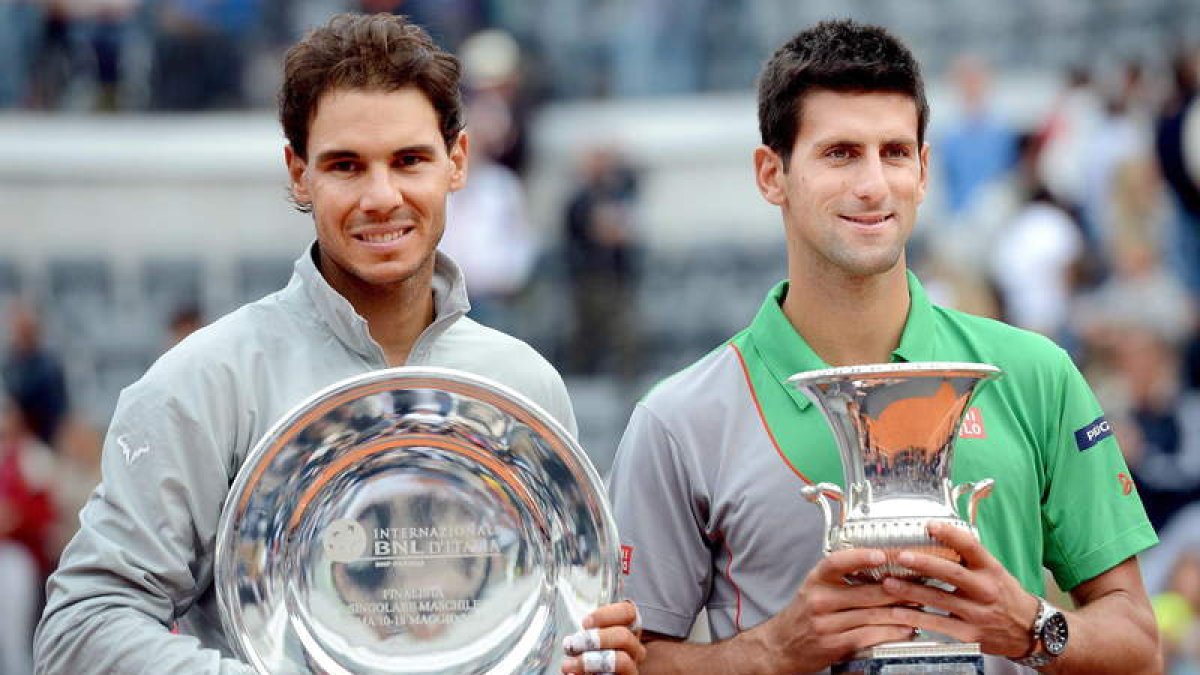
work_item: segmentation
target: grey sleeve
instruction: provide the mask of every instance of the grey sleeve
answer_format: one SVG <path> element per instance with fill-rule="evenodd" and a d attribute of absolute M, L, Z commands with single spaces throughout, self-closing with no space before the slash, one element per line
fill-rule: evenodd
<path fill-rule="evenodd" d="M 564 426 L 572 438 L 578 438 L 578 426 L 569 395 L 561 376 L 551 367 L 550 381 L 548 381 L 547 394 L 544 404 L 548 413 Z"/>
<path fill-rule="evenodd" d="M 677 637 L 687 636 L 696 616 L 706 603 L 712 576 L 712 554 L 704 526 L 707 498 L 697 463 L 649 408 L 640 403 L 635 409 L 617 451 L 608 486 L 622 548 L 625 596 L 637 602 L 646 630 Z"/>
<path fill-rule="evenodd" d="M 170 633 L 170 626 L 211 586 L 214 542 L 219 515 L 229 487 L 232 420 L 211 417 L 221 402 L 188 400 L 187 406 L 144 380 L 123 391 L 103 448 L 103 481 L 80 513 L 81 529 L 69 544 L 47 586 L 47 605 L 36 633 L 34 652 L 37 673 L 253 673 L 247 665 L 223 657 L 217 650 L 203 648 L 195 638 Z"/>

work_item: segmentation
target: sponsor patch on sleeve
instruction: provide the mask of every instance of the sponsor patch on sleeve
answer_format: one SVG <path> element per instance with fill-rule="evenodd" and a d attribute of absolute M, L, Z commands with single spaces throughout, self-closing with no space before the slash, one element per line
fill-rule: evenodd
<path fill-rule="evenodd" d="M 1088 450 L 1101 441 L 1111 436 L 1113 432 L 1110 424 L 1103 415 L 1093 422 L 1074 432 L 1074 434 L 1078 449 L 1082 452 Z"/>
<path fill-rule="evenodd" d="M 630 574 L 633 551 L 633 546 L 623 545 L 621 547 L 621 570 L 624 575 L 628 575 Z"/>

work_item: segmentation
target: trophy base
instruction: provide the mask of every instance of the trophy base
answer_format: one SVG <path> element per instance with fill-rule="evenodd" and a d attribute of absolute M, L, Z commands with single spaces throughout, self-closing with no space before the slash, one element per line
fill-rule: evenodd
<path fill-rule="evenodd" d="M 859 652 L 848 662 L 832 665 L 831 675 L 922 675 L 927 674 L 950 675 L 984 675 L 984 658 L 977 643 L 902 642 L 876 646 Z"/>

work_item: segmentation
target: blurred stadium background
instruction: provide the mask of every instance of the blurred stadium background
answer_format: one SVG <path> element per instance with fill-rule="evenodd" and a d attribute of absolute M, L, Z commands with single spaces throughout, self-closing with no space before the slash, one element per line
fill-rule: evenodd
<path fill-rule="evenodd" d="M 1165 590 L 1199 559 L 1184 554 L 1200 536 L 1192 506 L 1200 495 L 1200 361 L 1193 306 L 1200 289 L 1200 114 L 1196 100 L 1200 5 L 1194 0 L 748 0 L 361 0 L 0 0 L 0 316 L 14 326 L 36 314 L 42 350 L 63 366 L 70 433 L 42 438 L 58 457 L 93 452 L 119 394 L 181 333 L 283 286 L 313 228 L 287 205 L 280 133 L 273 110 L 281 52 L 301 33 L 340 10 L 408 13 L 465 60 L 470 130 L 483 140 L 470 183 L 481 187 L 452 211 L 447 244 L 464 263 L 480 319 L 529 341 L 564 371 L 579 417 L 582 442 L 602 471 L 609 466 L 630 407 L 653 382 L 697 358 L 745 325 L 772 284 L 786 273 L 779 218 L 754 190 L 750 155 L 758 140 L 752 83 L 768 52 L 805 24 L 841 15 L 883 24 L 908 41 L 924 65 L 932 100 L 933 177 L 910 259 L 940 301 L 1048 333 L 1074 354 L 1108 407 L 1158 527 L 1178 520 L 1170 554 L 1150 567 L 1154 590 Z M 16 353 L 18 329 L 0 334 L 0 353 Z M 1190 604 L 1200 611 L 1200 590 L 1191 590 Z"/>

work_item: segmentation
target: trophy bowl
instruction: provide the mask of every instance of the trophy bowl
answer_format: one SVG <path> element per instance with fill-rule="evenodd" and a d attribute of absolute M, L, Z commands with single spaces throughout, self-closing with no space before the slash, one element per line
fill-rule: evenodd
<path fill-rule="evenodd" d="M 252 450 L 228 493 L 218 530 L 214 583 L 226 635 L 240 656 L 260 673 L 520 673 L 557 670 L 562 636 L 576 630 L 585 614 L 617 597 L 619 567 L 616 531 L 599 476 L 575 440 L 549 415 L 515 391 L 480 377 L 448 369 L 402 367 L 353 377 L 320 391 L 284 416 Z"/>
<path fill-rule="evenodd" d="M 958 554 L 927 535 L 927 524 L 938 521 L 964 528 L 978 535 L 975 526 L 978 502 L 992 491 L 993 479 L 952 485 L 951 478 L 954 444 L 963 417 L 978 385 L 1001 374 L 999 369 L 985 364 L 946 362 L 926 362 L 863 365 L 810 371 L 795 375 L 787 380 L 814 402 L 829 423 L 840 454 L 846 488 L 828 482 L 802 488 L 805 497 L 821 506 L 825 521 L 824 552 L 855 547 L 879 548 L 888 556 L 888 562 L 855 575 L 857 581 L 878 581 L 887 576 L 916 579 L 916 574 L 895 562 L 893 557 L 903 550 L 915 550 L 958 561 Z M 968 519 L 960 517 L 959 500 L 969 494 Z M 839 513 L 835 520 L 830 502 L 839 502 Z"/>

